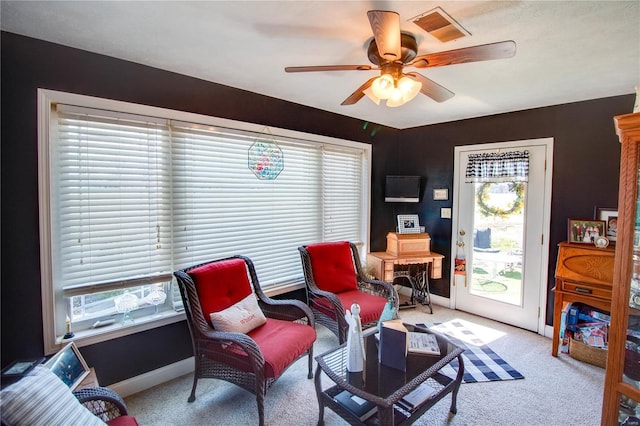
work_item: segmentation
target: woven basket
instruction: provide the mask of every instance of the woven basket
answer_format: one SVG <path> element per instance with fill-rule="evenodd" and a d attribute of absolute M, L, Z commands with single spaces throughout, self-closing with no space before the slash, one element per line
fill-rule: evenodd
<path fill-rule="evenodd" d="M 569 354 L 572 358 L 598 366 L 602 368 L 606 368 L 607 350 L 590 346 L 583 343 L 572 338 L 570 338 L 569 350 Z"/>

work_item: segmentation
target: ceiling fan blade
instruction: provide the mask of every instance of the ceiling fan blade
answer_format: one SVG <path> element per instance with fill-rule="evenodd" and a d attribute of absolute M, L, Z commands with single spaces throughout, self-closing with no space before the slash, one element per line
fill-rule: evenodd
<path fill-rule="evenodd" d="M 367 81 L 355 91 L 340 104 L 343 105 L 351 105 L 356 103 L 365 96 L 364 91 L 370 87 L 373 81 L 378 77 L 373 77 Z"/>
<path fill-rule="evenodd" d="M 303 66 L 289 67 L 285 67 L 285 72 L 304 72 L 327 71 L 339 71 L 360 70 L 365 71 L 373 69 L 373 67 L 366 65 L 329 65 L 327 66 Z"/>
<path fill-rule="evenodd" d="M 420 92 L 438 102 L 443 102 L 455 96 L 455 94 L 442 86 L 418 73 L 412 72 L 410 73 L 406 73 L 406 75 L 422 84 Z"/>
<path fill-rule="evenodd" d="M 399 60 L 401 57 L 401 45 L 400 22 L 400 18 L 398 13 L 390 11 L 373 10 L 367 12 L 369 20 L 380 56 L 389 61 Z"/>
<path fill-rule="evenodd" d="M 419 68 L 424 68 L 441 66 L 480 61 L 511 58 L 515 55 L 516 49 L 516 43 L 511 40 L 507 41 L 499 42 L 435 53 L 417 56 L 409 65 Z"/>

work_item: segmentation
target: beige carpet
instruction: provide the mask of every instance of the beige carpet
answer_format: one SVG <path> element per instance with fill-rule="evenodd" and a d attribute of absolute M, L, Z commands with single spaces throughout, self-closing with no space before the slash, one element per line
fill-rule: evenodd
<path fill-rule="evenodd" d="M 481 337 L 494 351 L 525 376 L 524 380 L 515 380 L 462 384 L 458 396 L 458 411 L 456 415 L 449 415 L 450 396 L 445 397 L 417 421 L 415 425 L 550 425 L 574 425 L 587 426 L 600 424 L 604 370 L 575 360 L 563 353 L 557 358 L 550 356 L 551 340 L 533 333 L 461 312 L 435 306 L 433 316 L 422 307 L 400 311 L 401 318 L 407 323 L 425 323 L 444 322 L 458 318 L 467 322 L 476 336 Z M 187 403 L 192 383 L 192 376 L 188 375 L 127 398 L 125 403 L 141 425 L 257 425 L 257 409 L 254 396 L 238 387 L 218 380 L 206 379 L 199 380 L 195 402 Z M 296 362 L 268 391 L 265 402 L 265 420 L 267 425 L 316 425 L 318 420 L 318 407 L 313 380 L 306 379 L 306 358 Z M 318 338 L 314 349 L 317 356 L 337 345 L 337 339 L 322 326 L 318 326 Z M 325 410 L 324 420 L 326 425 L 346 425 L 332 410 Z M 328 387 L 329 379 L 323 375 L 323 384 Z"/>

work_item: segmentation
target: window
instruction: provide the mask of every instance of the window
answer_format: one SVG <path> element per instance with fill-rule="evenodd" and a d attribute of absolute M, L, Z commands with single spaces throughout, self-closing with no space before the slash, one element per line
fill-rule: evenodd
<path fill-rule="evenodd" d="M 182 319 L 180 297 L 172 277 L 172 271 L 217 258 L 242 253 L 254 261 L 262 287 L 271 295 L 304 286 L 298 246 L 319 241 L 350 240 L 366 251 L 368 224 L 370 145 L 150 107 L 44 90 L 40 91 L 40 165 L 42 270 L 45 347 L 48 353 L 55 351 L 68 329 L 75 333 L 77 345 L 89 344 Z M 249 169 L 249 153 L 254 144 L 265 142 L 278 149 L 284 160 L 284 167 L 274 180 L 262 180 Z"/>

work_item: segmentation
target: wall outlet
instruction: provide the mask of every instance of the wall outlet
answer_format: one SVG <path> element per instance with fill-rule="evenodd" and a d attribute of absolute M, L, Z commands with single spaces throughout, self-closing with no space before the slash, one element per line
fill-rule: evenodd
<path fill-rule="evenodd" d="M 450 208 L 441 208 L 441 218 L 444 218 L 451 219 L 452 211 L 452 209 Z"/>

